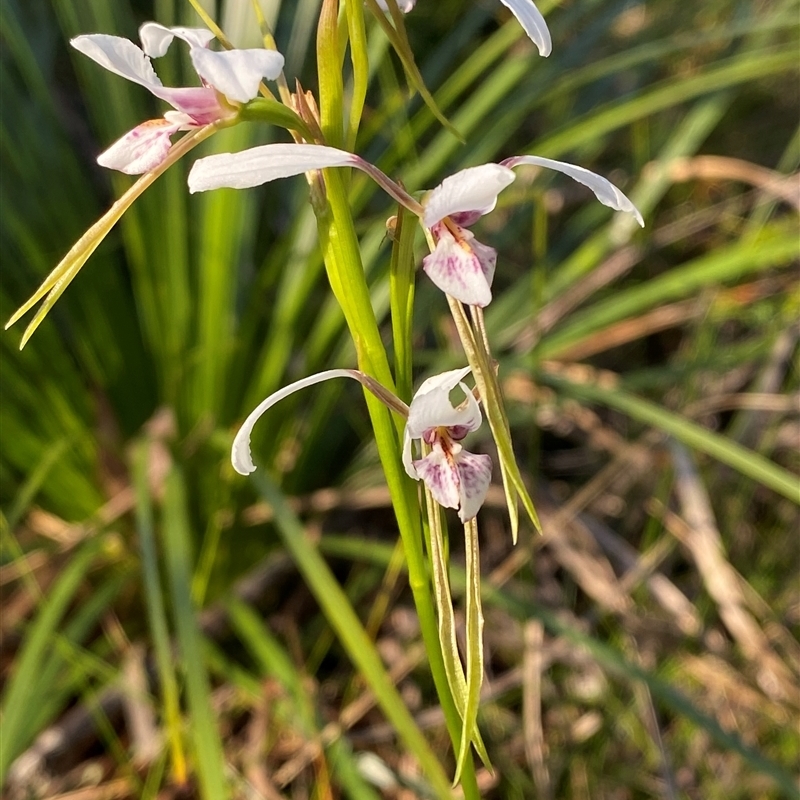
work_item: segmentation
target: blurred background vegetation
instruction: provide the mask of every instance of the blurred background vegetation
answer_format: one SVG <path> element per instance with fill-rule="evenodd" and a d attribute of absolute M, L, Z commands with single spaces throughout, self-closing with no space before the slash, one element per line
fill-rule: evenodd
<path fill-rule="evenodd" d="M 573 161 L 608 176 L 637 202 L 648 224 L 641 233 L 562 178 L 523 172 L 478 233 L 500 252 L 495 300 L 487 314 L 520 457 L 544 519 L 544 537 L 525 530 L 517 549 L 510 544 L 500 487 L 482 513 L 487 673 L 480 721 L 496 771 L 477 775 L 486 798 L 773 798 L 798 796 L 800 621 L 798 565 L 798 165 L 797 1 L 577 0 L 540 2 L 553 32 L 554 55 L 542 60 L 499 2 L 421 1 L 406 22 L 426 83 L 468 144 L 459 144 L 414 97 L 377 26 L 370 26 L 373 79 L 358 151 L 414 190 L 430 187 L 457 168 L 526 152 Z M 123 218 L 21 353 L 18 327 L 3 335 L 0 476 L 2 511 L 2 781 L 8 798 L 426 797 L 426 780 L 385 723 L 286 548 L 300 521 L 343 585 L 407 704 L 448 771 L 453 762 L 395 547 L 394 522 L 358 387 L 326 384 L 273 408 L 256 433 L 253 450 L 289 501 L 275 504 L 230 469 L 227 452 L 238 421 L 267 393 L 314 370 L 353 364 L 352 347 L 325 281 L 304 181 L 299 179 L 252 191 L 187 195 L 185 163 L 172 168 Z M 2 0 L 1 315 L 6 318 L 131 180 L 96 167 L 95 155 L 139 121 L 159 114 L 150 95 L 69 50 L 69 37 L 100 31 L 134 38 L 141 22 L 198 24 L 184 0 Z M 388 326 L 388 200 L 367 181 L 353 178 L 353 197 L 377 314 Z M 261 0 L 293 79 L 315 86 L 314 33 L 319 0 Z M 414 353 L 417 375 L 464 362 L 441 294 L 422 276 L 418 280 Z M 237 46 L 259 45 L 250 2 L 229 0 L 211 11 Z M 281 132 L 246 124 L 215 136 L 206 153 L 281 139 Z M 178 46 L 155 65 L 167 85 L 195 77 Z M 460 552 L 454 535 L 452 561 L 458 595 Z"/>

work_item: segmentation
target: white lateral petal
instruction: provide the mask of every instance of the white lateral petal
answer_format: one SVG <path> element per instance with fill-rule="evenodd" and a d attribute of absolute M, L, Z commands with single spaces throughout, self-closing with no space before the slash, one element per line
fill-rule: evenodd
<path fill-rule="evenodd" d="M 459 475 L 460 501 L 459 516 L 462 522 L 466 522 L 476 516 L 480 508 L 483 504 L 491 482 L 492 462 L 488 455 L 476 454 L 462 450 L 454 456 Z"/>
<path fill-rule="evenodd" d="M 275 50 L 257 49 L 235 50 L 217 52 L 203 48 L 192 48 L 191 55 L 193 66 L 201 78 L 220 92 L 231 101 L 245 103 L 257 96 L 261 78 L 276 79 L 283 68 L 285 58 Z"/>
<path fill-rule="evenodd" d="M 461 212 L 476 212 L 482 215 L 488 213 L 495 207 L 499 193 L 514 181 L 515 175 L 511 170 L 498 164 L 490 163 L 462 170 L 450 176 L 432 190 L 424 202 L 423 224 L 429 228 L 450 214 Z"/>
<path fill-rule="evenodd" d="M 232 446 L 231 459 L 233 467 L 239 474 L 246 475 L 252 473 L 256 468 L 252 460 L 250 449 L 250 439 L 253 428 L 260 417 L 270 408 L 290 395 L 304 388 L 338 377 L 347 377 L 358 380 L 358 375 L 354 370 L 340 369 L 331 369 L 307 377 L 290 384 L 269 396 L 256 407 L 246 419 L 237 433 Z"/>
<path fill-rule="evenodd" d="M 462 426 L 471 431 L 479 427 L 482 419 L 480 409 L 472 393 L 460 380 L 471 370 L 467 368 L 451 371 L 433 377 L 424 382 L 412 400 L 410 407 L 406 430 L 411 438 L 420 438 L 429 428 Z M 454 407 L 449 397 L 450 393 L 458 385 L 465 394 L 465 401 Z"/>
<path fill-rule="evenodd" d="M 421 459 L 414 461 L 414 466 L 419 477 L 427 486 L 438 504 L 447 508 L 458 508 L 460 503 L 459 480 L 458 472 L 452 460 L 448 459 L 440 444 L 435 443 L 430 454 Z"/>
<path fill-rule="evenodd" d="M 175 27 L 167 27 L 154 22 L 147 22 L 140 27 L 139 34 L 144 52 L 151 57 L 161 57 L 166 53 L 172 41 L 176 37 L 186 42 L 192 47 L 204 48 L 214 38 L 214 34 L 209 30 L 204 28 L 191 28 L 179 26 Z"/>
<path fill-rule="evenodd" d="M 576 181 L 590 188 L 601 203 L 615 210 L 630 213 L 634 216 L 639 225 L 644 227 L 644 222 L 641 214 L 628 197 L 609 181 L 605 178 L 584 168 L 564 162 L 546 158 L 529 155 L 511 157 L 503 162 L 512 168 L 524 164 L 549 168 L 567 175 Z"/>
<path fill-rule="evenodd" d="M 171 146 L 171 136 L 180 129 L 181 125 L 165 119 L 157 119 L 143 123 L 130 131 L 113 144 L 97 158 L 97 163 L 104 167 L 117 170 L 130 175 L 137 175 L 151 171 L 161 164 L 167 156 Z"/>
<path fill-rule="evenodd" d="M 408 425 L 405 426 L 404 433 L 404 439 L 402 457 L 402 462 L 407 473 L 413 480 L 418 480 L 419 478 L 413 463 L 412 444 L 412 437 Z"/>
<path fill-rule="evenodd" d="M 104 34 L 89 34 L 75 37 L 69 42 L 73 47 L 111 72 L 152 90 L 162 85 L 153 68 L 149 59 L 140 48 L 128 39 Z"/>
<path fill-rule="evenodd" d="M 440 234 L 435 250 L 423 259 L 423 269 L 437 287 L 449 295 L 466 304 L 484 307 L 490 303 L 492 298 L 490 284 L 485 273 L 480 259 L 471 246 L 467 236 L 463 236 L 462 241 L 457 241 L 448 230 L 444 229 Z M 462 235 L 470 232 L 462 230 Z"/>
<path fill-rule="evenodd" d="M 529 37 L 537 47 L 540 55 L 545 57 L 549 56 L 552 50 L 552 43 L 550 33 L 543 16 L 531 0 L 500 0 L 503 4 L 511 10 Z"/>
<path fill-rule="evenodd" d="M 209 156 L 195 162 L 188 176 L 189 189 L 191 193 L 225 187 L 240 189 L 252 187 L 281 178 L 297 175 L 305 172 L 329 167 L 358 166 L 357 159 L 350 153 L 326 146 L 287 143 L 266 145 L 245 150 L 235 154 L 226 153 Z"/>

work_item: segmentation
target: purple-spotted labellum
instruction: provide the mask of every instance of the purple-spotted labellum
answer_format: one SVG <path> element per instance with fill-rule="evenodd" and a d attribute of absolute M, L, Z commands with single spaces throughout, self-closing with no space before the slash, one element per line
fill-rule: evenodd
<path fill-rule="evenodd" d="M 437 503 L 444 507 L 458 509 L 460 519 L 465 522 L 475 517 L 484 501 L 491 481 L 492 464 L 490 456 L 468 452 L 460 443 L 468 433 L 479 428 L 482 419 L 480 409 L 472 393 L 461 381 L 471 371 L 468 367 L 443 373 L 428 379 L 422 384 L 412 400 L 404 436 L 403 463 L 409 476 L 425 483 Z M 457 386 L 464 392 L 465 399 L 455 407 L 450 400 L 450 394 Z M 422 456 L 414 459 L 412 452 L 415 439 L 421 443 Z"/>

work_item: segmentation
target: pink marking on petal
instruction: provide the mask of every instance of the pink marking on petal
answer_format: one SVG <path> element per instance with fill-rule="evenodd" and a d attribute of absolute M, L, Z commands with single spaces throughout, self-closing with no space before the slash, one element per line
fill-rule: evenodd
<path fill-rule="evenodd" d="M 455 464 L 459 477 L 460 503 L 459 518 L 465 522 L 477 515 L 478 511 L 483 504 L 491 482 L 492 462 L 488 455 L 476 454 L 462 450 L 454 455 Z"/>
<path fill-rule="evenodd" d="M 490 303 L 492 298 L 490 286 L 484 267 L 487 254 L 491 249 L 481 245 L 483 262 L 471 245 L 471 241 L 475 237 L 468 231 L 458 228 L 458 239 L 443 225 L 435 225 L 432 229 L 434 235 L 438 240 L 435 251 L 423 259 L 423 269 L 437 287 L 449 295 L 466 304 L 484 307 Z M 491 263 L 491 274 L 495 266 Z"/>
<path fill-rule="evenodd" d="M 167 156 L 171 145 L 171 136 L 179 130 L 180 126 L 163 119 L 146 121 L 130 131 L 118 140 L 97 158 L 97 162 L 102 166 L 134 175 L 149 172 L 161 164 Z"/>
<path fill-rule="evenodd" d="M 455 425 L 448 428 L 447 431 L 450 438 L 455 441 L 462 441 L 470 431 L 472 429 L 466 425 Z"/>
<path fill-rule="evenodd" d="M 221 105 L 214 89 L 205 87 L 180 87 L 176 88 L 164 87 L 151 90 L 156 96 L 172 105 L 175 109 L 189 115 L 199 126 L 209 124 L 226 116 L 232 112 Z"/>
<path fill-rule="evenodd" d="M 483 216 L 483 212 L 479 210 L 472 211 L 468 211 L 456 212 L 448 216 L 451 221 L 460 227 L 467 228 L 474 224 Z"/>
<path fill-rule="evenodd" d="M 460 503 L 459 476 L 451 454 L 445 452 L 437 441 L 431 453 L 421 459 L 413 461 L 413 465 L 420 479 L 424 482 L 439 505 L 448 508 L 458 508 Z"/>

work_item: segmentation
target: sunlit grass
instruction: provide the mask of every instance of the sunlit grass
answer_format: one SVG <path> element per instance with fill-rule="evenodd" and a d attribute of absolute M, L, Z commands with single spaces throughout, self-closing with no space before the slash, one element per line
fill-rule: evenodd
<path fill-rule="evenodd" d="M 523 520 L 518 548 L 511 548 L 502 486 L 494 486 L 481 519 L 486 674 L 478 723 L 496 773 L 477 770 L 486 797 L 796 797 L 799 641 L 794 531 L 798 525 L 796 207 L 800 138 L 785 87 L 796 80 L 796 2 L 742 3 L 541 3 L 553 30 L 554 54 L 542 61 L 498 3 L 422 2 L 406 22 L 417 63 L 435 101 L 468 143 L 461 144 L 408 89 L 377 25 L 368 22 L 366 42 L 374 68 L 356 148 L 412 190 L 430 187 L 457 168 L 525 152 L 575 160 L 613 178 L 643 211 L 648 227 L 639 233 L 557 177 L 522 175 L 480 232 L 500 252 L 495 301 L 486 313 L 520 464 L 542 519 L 543 537 Z M 118 796 L 154 797 L 186 780 L 203 796 L 399 796 L 370 782 L 378 766 L 422 797 L 432 783 L 443 797 L 455 765 L 404 577 L 382 583 L 398 534 L 361 397 L 349 387 L 330 385 L 277 406 L 252 443 L 272 481 L 259 487 L 235 476 L 226 459 L 235 427 L 258 400 L 287 382 L 324 368 L 354 366 L 356 354 L 328 289 L 303 179 L 258 191 L 188 196 L 181 162 L 145 193 L 84 267 L 20 355 L 15 328 L 2 337 L 0 496 L 2 503 L 3 666 L 1 779 L 10 797 L 55 796 L 87 782 L 120 786 Z M 6 320 L 85 230 L 131 183 L 97 169 L 93 155 L 146 115 L 144 92 L 67 53 L 66 38 L 90 30 L 132 36 L 141 20 L 192 23 L 188 4 L 55 0 L 47 6 L 10 1 L 2 7 L 4 93 L 0 311 Z M 402 394 L 432 370 L 464 362 L 445 301 L 419 273 L 410 323 L 388 288 L 408 279 L 390 266 L 385 221 L 397 211 L 359 175 L 347 183 L 380 336 L 411 327 L 413 348 L 391 353 L 390 367 Z M 272 4 L 279 48 L 312 53 L 316 3 Z M 721 155 L 790 176 L 786 186 L 704 173 L 702 154 Z M 215 137 L 203 151 L 236 150 L 285 134 L 250 123 Z M 235 44 L 253 34 L 249 6 L 230 1 L 215 16 Z M 455 527 L 450 545 L 455 601 L 463 603 L 463 555 Z M 390 605 L 373 644 L 363 630 L 382 587 Z M 164 65 L 165 82 L 176 83 L 185 65 L 172 53 Z M 133 678 L 140 645 L 151 680 Z M 382 713 L 363 676 L 382 685 Z M 311 58 L 297 78 L 314 87 Z M 53 731 L 66 732 L 67 745 L 52 749 Z"/>

